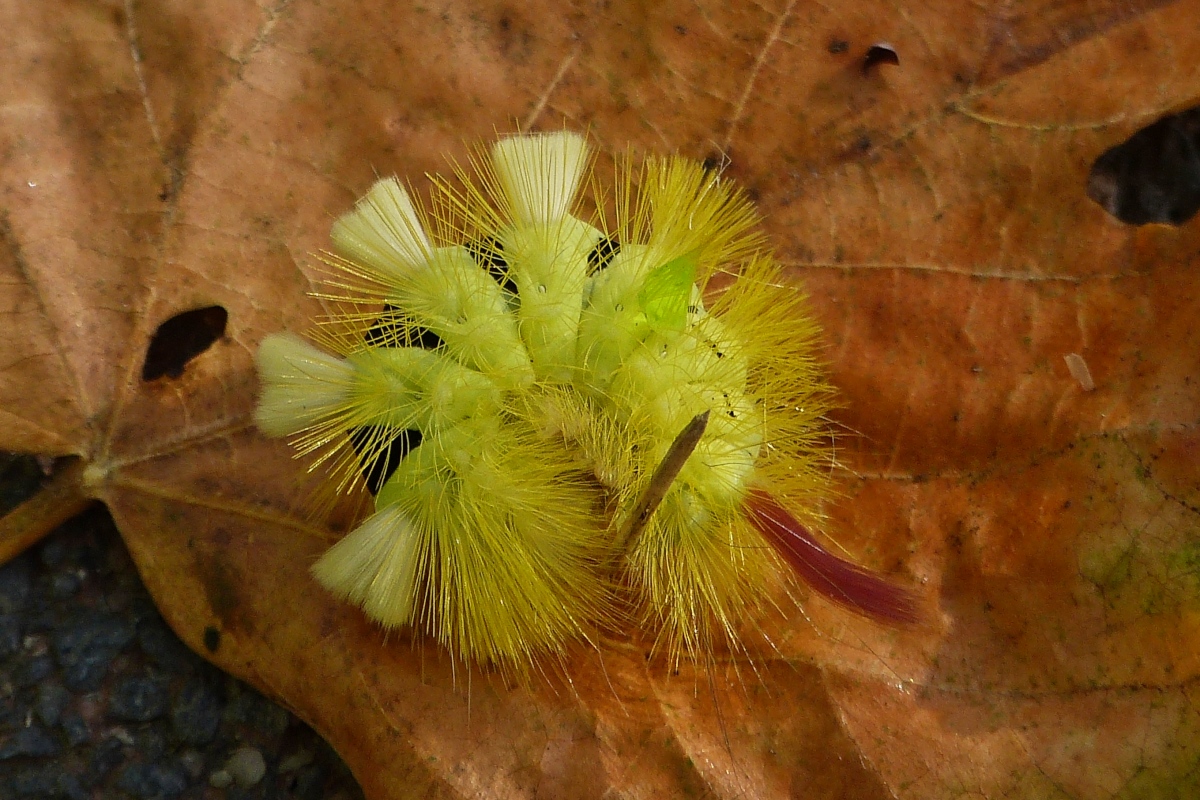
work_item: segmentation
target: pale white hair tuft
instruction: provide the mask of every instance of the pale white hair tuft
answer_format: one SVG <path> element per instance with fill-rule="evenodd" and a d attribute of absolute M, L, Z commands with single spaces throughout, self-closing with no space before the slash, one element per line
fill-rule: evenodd
<path fill-rule="evenodd" d="M 429 259 L 432 247 L 423 227 L 420 217 L 408 192 L 396 178 L 386 178 L 376 182 L 364 197 L 358 201 L 354 209 L 338 219 L 331 229 L 331 239 L 337 252 L 344 257 L 379 271 L 383 275 L 402 275 L 425 264 Z"/>
<path fill-rule="evenodd" d="M 407 624 L 411 619 L 416 599 L 417 551 L 419 532 L 397 504 L 391 504 L 376 512 L 327 551 L 312 567 L 314 578 L 333 594 L 362 606 L 367 615 L 389 628 Z"/>
<path fill-rule="evenodd" d="M 256 424 L 269 436 L 284 436 L 294 434 L 321 422 L 345 406 L 354 375 L 354 368 L 344 360 L 324 352 L 293 334 L 272 334 L 263 340 L 256 355 L 257 367 L 264 386 L 255 413 Z"/>
<path fill-rule="evenodd" d="M 492 148 L 492 164 L 514 220 L 521 223 L 544 223 L 560 219 L 568 214 L 588 160 L 589 150 L 585 139 L 575 132 L 562 132 L 514 136 L 499 140 Z"/>

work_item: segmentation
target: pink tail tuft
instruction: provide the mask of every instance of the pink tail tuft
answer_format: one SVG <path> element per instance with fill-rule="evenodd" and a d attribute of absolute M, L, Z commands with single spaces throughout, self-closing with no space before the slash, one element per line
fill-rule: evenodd
<path fill-rule="evenodd" d="M 912 623 L 921 619 L 916 596 L 908 590 L 893 584 L 853 563 L 838 557 L 823 547 L 812 534 L 769 494 L 760 490 L 751 490 L 745 502 L 745 511 L 748 519 L 760 530 L 805 582 L 827 598 L 876 619 L 900 623 Z"/>

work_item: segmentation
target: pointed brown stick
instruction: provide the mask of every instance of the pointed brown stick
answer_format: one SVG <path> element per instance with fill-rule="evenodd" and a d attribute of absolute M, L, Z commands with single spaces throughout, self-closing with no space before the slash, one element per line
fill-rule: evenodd
<path fill-rule="evenodd" d="M 706 410 L 693 418 L 677 436 L 660 463 L 616 541 L 616 552 L 619 552 L 643 530 L 702 437 L 707 426 L 710 412 Z"/>
<path fill-rule="evenodd" d="M 797 520 L 769 494 L 760 490 L 751 490 L 745 500 L 745 512 L 748 518 L 767 538 L 788 563 L 809 586 L 829 599 L 878 620 L 901 623 L 916 623 L 921 617 L 916 596 L 909 590 L 886 581 L 877 575 L 828 551 L 812 535 L 810 531 Z"/>

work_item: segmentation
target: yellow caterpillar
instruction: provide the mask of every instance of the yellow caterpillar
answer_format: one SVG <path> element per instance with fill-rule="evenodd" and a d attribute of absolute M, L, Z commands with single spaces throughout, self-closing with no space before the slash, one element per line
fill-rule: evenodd
<path fill-rule="evenodd" d="M 755 210 L 739 192 L 697 163 L 672 156 L 618 169 L 610 228 L 599 211 L 590 222 L 572 214 L 590 169 L 586 140 L 566 132 L 502 137 L 461 186 L 436 180 L 431 213 L 422 212 L 396 179 L 380 180 L 332 229 L 335 299 L 349 309 L 321 325 L 312 344 L 290 334 L 269 336 L 258 351 L 263 390 L 255 418 L 268 436 L 291 436 L 301 453 L 319 453 L 342 489 L 363 478 L 376 493 L 375 512 L 327 552 L 312 568 L 318 582 L 386 627 L 417 625 L 463 659 L 518 667 L 620 623 L 631 607 L 672 658 L 701 656 L 720 643 L 738 644 L 740 626 L 760 613 L 775 587 L 796 572 L 818 591 L 876 617 L 904 621 L 916 615 L 912 596 L 826 551 L 808 534 L 830 465 L 823 418 L 832 396 L 812 355 L 816 330 L 799 291 L 787 285 L 756 229 Z"/>

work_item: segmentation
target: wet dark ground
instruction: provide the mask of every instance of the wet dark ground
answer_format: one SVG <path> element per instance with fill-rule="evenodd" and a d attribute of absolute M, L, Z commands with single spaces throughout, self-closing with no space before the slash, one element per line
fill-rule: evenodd
<path fill-rule="evenodd" d="M 67 523 L 18 558 L 0 568 L 0 800 L 11 798 L 185 798 L 213 800 L 359 800 L 363 795 L 341 760 L 309 727 L 247 685 L 219 671 L 184 646 L 160 617 L 105 509 L 98 506 Z M 43 475 L 34 460 L 0 454 L 0 514 L 35 490 Z"/>

